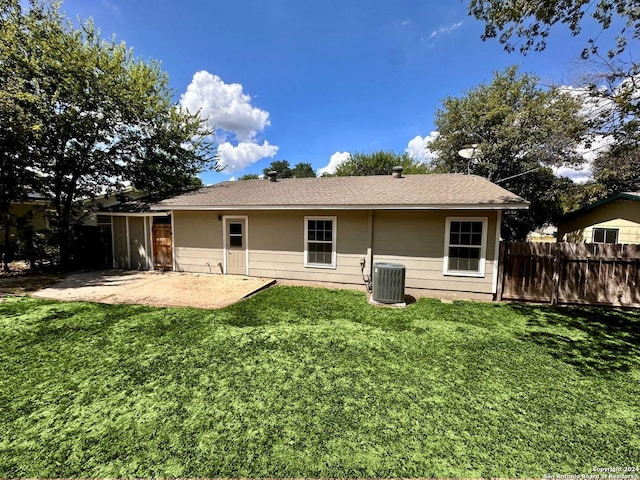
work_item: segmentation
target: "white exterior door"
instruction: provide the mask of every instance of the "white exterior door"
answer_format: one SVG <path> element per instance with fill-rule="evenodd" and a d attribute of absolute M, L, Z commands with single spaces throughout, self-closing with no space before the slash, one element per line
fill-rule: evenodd
<path fill-rule="evenodd" d="M 225 222 L 226 273 L 230 274 L 247 275 L 247 266 L 246 262 L 247 254 L 247 218 L 227 218 Z"/>

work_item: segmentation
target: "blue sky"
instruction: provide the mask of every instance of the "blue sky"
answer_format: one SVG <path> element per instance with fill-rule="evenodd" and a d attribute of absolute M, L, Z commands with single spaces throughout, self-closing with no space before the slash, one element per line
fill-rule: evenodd
<path fill-rule="evenodd" d="M 574 84 L 585 64 L 577 58 L 591 32 L 587 28 L 579 38 L 573 38 L 561 28 L 553 28 L 547 51 L 525 55 L 506 53 L 496 40 L 482 42 L 483 24 L 466 15 L 466 1 L 370 0 L 188 0 L 181 2 L 162 0 L 65 0 L 61 9 L 72 19 L 92 17 L 105 38 L 114 35 L 133 49 L 138 57 L 160 60 L 174 90 L 176 99 L 190 108 L 201 108 L 216 128 L 221 157 L 228 166 L 223 173 L 206 172 L 200 177 L 208 184 L 251 173 L 259 173 L 273 160 L 311 163 L 314 169 L 329 168 L 350 152 L 381 150 L 408 151 L 419 156 L 434 129 L 433 114 L 445 96 L 461 96 L 464 91 L 491 79 L 493 72 L 517 63 L 522 71 L 537 74 L 543 83 Z"/>

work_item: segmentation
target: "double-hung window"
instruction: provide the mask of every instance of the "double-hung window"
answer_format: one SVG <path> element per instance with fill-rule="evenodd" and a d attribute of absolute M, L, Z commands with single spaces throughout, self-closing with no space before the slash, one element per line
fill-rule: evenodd
<path fill-rule="evenodd" d="M 443 274 L 448 275 L 471 276 L 483 277 L 485 273 L 487 235 L 487 217 L 477 218 L 447 217 Z"/>
<path fill-rule="evenodd" d="M 618 244 L 618 237 L 619 229 L 605 228 L 593 228 L 593 243 L 603 243 Z"/>
<path fill-rule="evenodd" d="M 305 267 L 332 268 L 336 268 L 336 217 L 305 217 L 305 249 L 304 253 L 305 257 L 304 262 Z"/>

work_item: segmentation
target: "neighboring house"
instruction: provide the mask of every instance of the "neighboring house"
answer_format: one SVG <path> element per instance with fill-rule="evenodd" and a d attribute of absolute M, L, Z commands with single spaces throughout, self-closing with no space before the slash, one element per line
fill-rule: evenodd
<path fill-rule="evenodd" d="M 48 221 L 46 215 L 46 211 L 48 207 L 49 203 L 44 197 L 38 194 L 32 193 L 27 196 L 27 199 L 19 202 L 15 202 L 11 204 L 11 213 L 17 220 L 24 219 L 36 230 L 42 230 L 48 228 Z"/>
<path fill-rule="evenodd" d="M 78 211 L 78 216 L 74 217 L 76 233 L 80 235 L 81 246 L 88 248 L 79 248 L 75 245 L 75 255 L 81 256 L 81 263 L 87 263 L 86 266 L 113 265 L 112 250 L 111 217 L 98 216 L 95 212 L 111 205 L 119 204 L 123 198 L 136 198 L 144 195 L 131 187 L 117 194 L 107 194 L 83 201 Z M 20 242 L 22 243 L 17 255 L 25 255 L 24 247 L 26 235 L 32 235 L 32 242 L 36 239 L 33 234 L 41 234 L 49 232 L 51 227 L 50 220 L 55 218 L 55 212 L 51 205 L 51 201 L 39 193 L 30 193 L 25 201 L 11 203 L 11 210 L 14 220 L 9 232 L 10 244 L 14 246 L 14 251 Z M 5 236 L 3 230 L 4 226 L 0 224 L 0 245 L 4 244 Z M 33 253 L 36 257 L 44 252 Z"/>
<path fill-rule="evenodd" d="M 402 175 L 400 171 L 392 176 L 344 177 L 254 180 L 221 183 L 136 208 L 122 206 L 119 211 L 103 212 L 111 215 L 115 267 L 142 268 L 166 268 L 178 271 L 244 275 L 303 281 L 363 285 L 362 273 L 370 275 L 372 264 L 379 262 L 401 263 L 406 265 L 406 288 L 464 293 L 460 296 L 490 298 L 496 292 L 499 237 L 502 210 L 528 209 L 528 202 L 481 177 L 456 174 Z"/>
<path fill-rule="evenodd" d="M 30 226 L 35 231 L 47 230 L 48 226 L 47 209 L 49 208 L 46 199 L 38 194 L 29 194 L 26 200 L 18 202 L 11 203 L 10 210 L 13 220 L 9 233 L 10 244 L 15 243 L 20 230 L 24 229 L 25 227 Z M 0 223 L 0 245 L 4 244 L 5 238 L 4 225 Z"/>
<path fill-rule="evenodd" d="M 602 200 L 567 214 L 560 221 L 558 227 L 558 237 L 559 241 L 573 242 L 625 244 L 640 244 L 640 192 L 628 192 L 612 195 Z"/>

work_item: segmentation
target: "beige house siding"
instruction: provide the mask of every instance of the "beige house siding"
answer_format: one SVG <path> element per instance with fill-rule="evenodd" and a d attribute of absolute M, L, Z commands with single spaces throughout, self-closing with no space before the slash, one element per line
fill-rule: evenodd
<path fill-rule="evenodd" d="M 592 242 L 594 228 L 610 228 L 619 230 L 618 243 L 623 244 L 640 244 L 640 202 L 632 201 L 618 200 L 601 205 L 565 221 L 558 226 L 558 240 L 570 242 Z"/>
<path fill-rule="evenodd" d="M 497 216 L 495 211 L 475 211 L 471 212 L 449 211 L 429 211 L 405 212 L 380 211 L 375 213 L 373 224 L 374 228 L 373 241 L 374 263 L 381 262 L 402 263 L 406 268 L 406 288 L 461 291 L 481 293 L 492 293 L 495 255 L 495 239 Z M 445 231 L 447 217 L 488 218 L 485 272 L 484 277 L 475 277 L 444 275 Z"/>
<path fill-rule="evenodd" d="M 176 271 L 200 273 L 222 273 L 223 261 L 223 234 L 222 221 L 218 219 L 218 213 L 207 211 L 174 211 L 173 216 L 173 235 Z"/>
<path fill-rule="evenodd" d="M 249 274 L 253 276 L 271 277 L 285 279 L 358 284 L 363 284 L 360 269 L 360 258 L 365 257 L 367 252 L 367 238 L 368 212 L 304 211 L 286 212 L 273 211 L 269 212 L 252 212 L 248 214 L 249 224 Z M 304 223 L 306 217 L 336 217 L 336 268 L 305 267 L 304 248 L 305 248 Z"/>
<path fill-rule="evenodd" d="M 188 272 L 221 273 L 223 269 L 223 220 L 225 216 L 247 216 L 247 230 L 249 275 L 289 280 L 341 283 L 363 285 L 360 263 L 361 257 L 366 260 L 365 274 L 369 272 L 372 262 L 402 262 L 407 268 L 407 288 L 433 289 L 485 293 L 492 293 L 495 251 L 496 211 L 490 211 L 337 211 L 333 210 L 285 211 L 173 211 L 176 270 Z M 443 275 L 443 269 L 446 220 L 448 216 L 459 217 L 488 218 L 485 276 L 481 277 L 464 277 Z M 304 251 L 305 245 L 304 228 L 306 216 L 336 217 L 336 268 L 305 267 Z M 373 259 L 368 257 L 372 245 Z"/>

